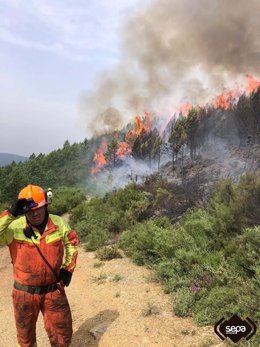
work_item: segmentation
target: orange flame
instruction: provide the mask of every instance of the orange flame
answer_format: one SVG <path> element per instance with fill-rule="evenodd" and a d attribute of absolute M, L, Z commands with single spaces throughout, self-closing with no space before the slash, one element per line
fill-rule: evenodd
<path fill-rule="evenodd" d="M 140 117 L 141 116 L 136 115 L 138 116 L 135 116 L 135 123 L 137 128 L 136 131 L 139 136 L 142 131 L 143 127 L 142 121 Z"/>
<path fill-rule="evenodd" d="M 130 144 L 132 144 L 139 135 L 144 131 L 148 132 L 151 128 L 151 124 L 150 115 L 148 112 L 145 112 L 145 116 L 143 119 L 138 115 L 135 116 L 135 123 L 134 125 L 125 136 L 125 141 Z"/>
<path fill-rule="evenodd" d="M 221 108 L 225 110 L 226 110 L 234 105 L 238 100 L 242 93 L 241 94 L 241 89 L 237 88 L 233 89 L 235 90 L 231 90 L 225 91 L 221 94 L 217 96 L 214 102 L 214 107 L 217 108 Z"/>
<path fill-rule="evenodd" d="M 132 152 L 132 150 L 129 144 L 125 142 L 118 142 L 118 148 L 116 152 L 116 156 L 120 158 L 126 157 L 127 156 L 131 154 Z"/>
<path fill-rule="evenodd" d="M 260 81 L 259 81 L 255 79 L 250 75 L 247 75 L 247 79 L 246 94 L 248 95 L 252 93 L 257 91 L 260 85 Z"/>
<path fill-rule="evenodd" d="M 216 108 L 221 108 L 226 110 L 236 104 L 240 96 L 244 93 L 248 96 L 252 93 L 257 91 L 260 86 L 260 81 L 255 79 L 251 75 L 247 75 L 246 82 L 246 83 L 243 87 L 239 88 L 238 87 L 233 90 L 226 91 L 221 94 L 221 95 L 217 96 L 214 102 L 215 109 Z"/>
<path fill-rule="evenodd" d="M 218 95 L 215 100 L 214 104 L 215 108 L 221 108 L 227 110 L 230 106 L 231 102 L 230 97 L 228 94 L 224 93 L 225 94 Z"/>
<path fill-rule="evenodd" d="M 239 98 L 243 93 L 247 95 L 257 91 L 260 86 L 260 80 L 255 79 L 250 75 L 246 75 L 246 83 L 239 87 L 238 86 L 231 90 L 226 90 L 221 94 L 216 97 L 214 101 L 210 103 L 205 105 L 206 109 L 212 107 L 218 108 L 226 110 L 234 105 L 238 102 Z M 135 140 L 140 136 L 143 131 L 148 132 L 151 130 L 151 118 L 149 113 L 145 112 L 143 117 L 136 115 L 134 120 L 134 124 L 127 134 L 125 136 L 125 142 L 118 142 L 118 144 L 116 152 L 116 156 L 120 158 L 130 155 L 132 151 L 132 147 Z M 100 146 L 100 147 L 94 155 L 93 161 L 96 163 L 92 170 L 92 174 L 96 174 L 98 172 L 108 163 L 105 157 L 104 153 L 107 149 L 107 145 L 104 140 Z M 188 101 L 180 105 L 176 110 L 175 116 L 181 114 L 185 117 L 188 114 L 192 106 Z M 162 133 L 165 127 L 170 119 L 168 119 L 167 122 L 164 122 L 160 132 Z M 114 133 L 114 137 L 117 138 L 119 137 L 119 133 Z"/>
<path fill-rule="evenodd" d="M 94 175 L 98 173 L 102 168 L 104 166 L 107 164 L 107 161 L 105 157 L 104 153 L 107 147 L 106 141 L 104 139 L 100 146 L 98 150 L 96 151 L 94 155 L 93 160 L 95 162 L 95 166 L 92 168 L 91 173 Z"/>
<path fill-rule="evenodd" d="M 186 116 L 189 112 L 192 106 L 191 105 L 188 101 L 183 104 L 181 105 L 180 106 L 178 110 L 181 115 Z"/>

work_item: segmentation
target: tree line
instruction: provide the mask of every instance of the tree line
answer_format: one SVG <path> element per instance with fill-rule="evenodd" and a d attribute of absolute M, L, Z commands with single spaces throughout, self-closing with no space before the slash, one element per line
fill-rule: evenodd
<path fill-rule="evenodd" d="M 223 141 L 228 145 L 243 146 L 260 143 L 260 89 L 249 96 L 242 95 L 236 104 L 226 110 L 219 108 L 191 108 L 187 116 L 180 115 L 177 120 L 172 120 L 163 133 L 169 136 L 161 136 L 156 128 L 149 130 L 144 130 L 129 144 L 131 148 L 131 155 L 135 158 L 146 162 L 151 167 L 152 163 L 157 164 L 159 170 L 162 154 L 165 153 L 172 158 L 173 167 L 177 162 L 178 158 L 182 158 L 187 150 L 192 161 L 196 160 L 200 150 L 213 144 L 211 139 Z M 89 176 L 93 162 L 93 156 L 104 138 L 107 143 L 107 149 L 105 153 L 107 164 L 111 166 L 120 165 L 120 159 L 116 155 L 120 141 L 125 141 L 125 135 L 133 125 L 129 124 L 118 132 L 116 137 L 114 133 L 107 134 L 78 143 L 71 144 L 66 140 L 63 147 L 48 154 L 31 155 L 26 162 L 17 164 L 14 162 L 10 165 L 0 168 L 0 204 L 14 198 L 21 187 L 29 183 L 37 184 L 45 187 L 76 186 L 85 182 Z"/>

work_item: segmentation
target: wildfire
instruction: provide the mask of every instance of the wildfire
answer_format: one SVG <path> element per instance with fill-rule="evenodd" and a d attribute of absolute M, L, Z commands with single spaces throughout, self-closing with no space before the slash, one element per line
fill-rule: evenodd
<path fill-rule="evenodd" d="M 259 81 L 255 79 L 250 75 L 247 75 L 247 79 L 246 94 L 248 95 L 252 93 L 257 91 L 260 85 L 260 81 Z"/>
<path fill-rule="evenodd" d="M 94 175 L 98 173 L 102 168 L 104 166 L 107 164 L 107 161 L 105 157 L 104 152 L 105 152 L 107 148 L 107 145 L 106 140 L 105 142 L 104 139 L 99 148 L 94 155 L 93 160 L 95 164 L 96 165 L 92 168 L 91 173 Z"/>
<path fill-rule="evenodd" d="M 183 114 L 181 115 L 186 116 L 189 112 L 192 106 L 188 101 L 183 104 L 181 105 L 180 106 L 178 110 L 179 114 Z"/>
<path fill-rule="evenodd" d="M 130 145 L 125 142 L 118 142 L 118 148 L 116 152 L 116 156 L 120 158 L 125 157 L 131 154 L 132 153 L 132 149 L 131 149 Z"/>
<path fill-rule="evenodd" d="M 136 115 L 138 116 L 135 116 L 136 131 L 137 135 L 140 135 L 142 131 L 143 127 L 142 121 L 140 117 L 141 116 Z"/>
<path fill-rule="evenodd" d="M 226 110 L 236 105 L 241 95 L 245 94 L 248 96 L 252 93 L 257 91 L 260 86 L 260 80 L 255 79 L 250 75 L 246 75 L 246 81 L 243 86 L 238 86 L 231 90 L 226 90 L 221 94 L 217 96 L 211 104 L 207 104 L 203 107 L 209 108 L 213 107 L 217 109 L 221 109 Z M 117 141 L 116 158 L 122 158 L 131 155 L 134 142 L 143 132 L 151 132 L 151 117 L 149 113 L 145 112 L 143 117 L 137 114 L 134 118 L 134 124 L 125 136 L 125 141 Z M 108 162 L 105 156 L 105 152 L 107 151 L 107 144 L 104 140 L 94 155 L 93 160 L 95 164 L 92 170 L 92 174 L 98 173 Z M 194 106 L 189 102 L 187 101 L 176 108 L 175 116 L 187 116 L 190 110 Z M 161 133 L 162 133 L 169 120 L 169 118 L 161 127 Z M 116 139 L 120 136 L 116 131 L 113 135 Z"/>
<path fill-rule="evenodd" d="M 133 126 L 125 136 L 125 141 L 120 141 L 117 143 L 116 156 L 118 158 L 122 158 L 131 155 L 132 151 L 132 146 L 136 138 L 144 131 L 150 131 L 151 125 L 150 114 L 147 112 L 145 112 L 145 116 L 142 118 L 138 115 L 135 116 L 135 121 Z M 105 156 L 105 152 L 107 151 L 107 142 L 103 141 L 93 157 L 94 166 L 91 171 L 93 175 L 97 174 L 108 162 Z M 113 135 L 114 138 L 118 138 L 119 134 L 115 132 Z"/>
<path fill-rule="evenodd" d="M 256 92 L 260 85 L 260 81 L 257 80 L 250 75 L 247 75 L 247 77 L 246 82 L 244 86 L 239 88 L 238 87 L 232 90 L 225 91 L 225 92 L 218 96 L 216 98 L 214 102 L 214 107 L 217 108 L 221 108 L 226 110 L 236 104 L 242 94 L 246 94 L 247 96 L 254 92 Z"/>
<path fill-rule="evenodd" d="M 234 105 L 238 99 L 239 95 L 239 90 L 237 89 L 234 90 L 226 91 L 224 93 L 217 96 L 214 102 L 214 107 L 217 108 L 221 108 L 225 110 L 226 110 Z"/>
<path fill-rule="evenodd" d="M 135 116 L 135 123 L 134 125 L 125 136 L 125 140 L 128 144 L 132 144 L 139 135 L 144 131 L 148 132 L 151 128 L 151 124 L 150 115 L 148 112 L 145 112 L 145 115 L 143 119 L 138 115 Z"/>

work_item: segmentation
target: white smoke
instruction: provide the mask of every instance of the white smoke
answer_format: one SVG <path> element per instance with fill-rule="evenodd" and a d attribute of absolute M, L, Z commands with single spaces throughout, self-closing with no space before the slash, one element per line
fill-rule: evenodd
<path fill-rule="evenodd" d="M 193 104 L 199 104 L 204 103 L 230 85 L 240 81 L 241 77 L 248 73 L 255 75 L 259 74 L 260 42 L 259 44 L 260 28 L 259 14 L 260 10 L 260 0 L 216 0 L 212 1 L 204 0 L 154 0 L 150 6 L 136 14 L 127 22 L 122 30 L 121 61 L 111 70 L 103 72 L 97 79 L 96 87 L 94 92 L 85 93 L 81 100 L 81 114 L 89 135 L 102 133 L 104 128 L 109 131 L 118 129 L 126 122 L 132 119 L 135 114 L 148 111 L 168 117 L 172 115 L 179 103 L 188 100 Z"/>

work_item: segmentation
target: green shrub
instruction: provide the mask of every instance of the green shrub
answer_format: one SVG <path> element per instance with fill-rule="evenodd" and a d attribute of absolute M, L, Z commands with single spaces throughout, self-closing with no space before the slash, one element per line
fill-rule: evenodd
<path fill-rule="evenodd" d="M 174 295 L 173 300 L 173 307 L 174 313 L 178 316 L 183 317 L 187 317 L 192 315 L 193 309 L 196 299 L 195 295 L 188 289 L 186 288 L 179 288 Z"/>
<path fill-rule="evenodd" d="M 82 203 L 72 210 L 70 219 L 70 223 L 73 228 L 78 231 L 80 236 L 84 239 L 86 237 L 91 233 L 97 234 L 101 231 L 103 235 L 104 232 L 108 234 L 108 226 L 106 220 L 106 209 L 104 204 L 101 200 L 97 198 L 93 198 L 90 202 Z"/>
<path fill-rule="evenodd" d="M 106 194 L 104 198 L 93 198 L 88 202 L 80 204 L 72 210 L 70 220 L 72 227 L 76 230 L 80 230 L 80 236 L 83 238 L 89 234 L 90 230 L 102 229 L 105 231 L 113 233 L 117 233 L 129 227 L 137 221 L 141 213 L 143 213 L 149 204 L 147 194 L 143 192 L 138 191 L 134 185 L 129 185 L 124 190 L 122 189 L 117 192 Z"/>
<path fill-rule="evenodd" d="M 172 294 L 174 300 L 173 307 L 176 315 L 185 316 L 193 316 L 199 325 L 214 324 L 223 316 L 228 317 L 236 313 L 242 316 L 249 316 L 255 321 L 260 320 L 258 307 L 260 292 L 260 261 L 259 257 L 260 241 L 259 212 L 260 200 L 260 179 L 253 175 L 245 175 L 237 185 L 230 180 L 222 180 L 216 185 L 214 193 L 209 202 L 204 208 L 194 208 L 186 212 L 177 225 L 172 225 L 167 217 L 152 218 L 147 221 L 140 223 L 156 206 L 157 210 L 165 208 L 164 202 L 172 199 L 170 191 L 165 183 L 160 186 L 158 180 L 154 188 L 151 180 L 146 184 L 145 189 L 152 193 L 142 192 L 136 185 L 131 185 L 116 192 L 107 194 L 102 198 L 95 198 L 87 203 L 82 203 L 72 210 L 71 219 L 83 240 L 87 242 L 87 248 L 92 250 L 102 246 L 112 232 L 122 232 L 119 245 L 138 264 L 155 268 L 155 277 L 163 282 L 166 292 Z M 156 201 L 154 205 L 151 199 L 152 195 Z M 256 342 L 259 337 L 255 336 Z"/>
<path fill-rule="evenodd" d="M 77 224 L 84 216 L 86 211 L 87 206 L 87 202 L 82 202 L 72 209 L 70 217 L 70 224 L 73 225 Z"/>
<path fill-rule="evenodd" d="M 164 284 L 166 294 L 167 293 L 174 293 L 177 289 L 181 288 L 185 288 L 189 285 L 190 281 L 188 274 L 184 274 L 183 271 L 182 267 L 179 261 L 175 259 L 169 259 L 171 260 L 160 261 L 156 267 L 156 273 L 157 275 L 161 280 Z"/>
<path fill-rule="evenodd" d="M 60 215 L 64 213 L 69 212 L 76 206 L 81 203 L 85 200 L 85 195 L 80 189 L 68 187 L 64 187 L 62 188 L 57 188 L 57 189 L 53 191 L 53 196 L 52 203 L 48 205 L 50 206 L 48 208 L 50 213 Z"/>
<path fill-rule="evenodd" d="M 259 225 L 260 223 L 260 217 L 259 219 L 260 213 L 260 175 L 256 175 L 251 173 L 247 173 L 241 177 L 237 189 L 237 197 L 238 203 L 242 208 L 243 217 L 246 225 L 250 226 Z"/>
<path fill-rule="evenodd" d="M 129 185 L 124 188 L 125 189 L 120 189 L 114 194 L 109 195 L 107 196 L 107 200 L 114 208 L 125 211 L 129 210 L 133 205 L 134 202 L 142 201 L 147 200 L 145 199 L 149 197 L 149 193 L 143 192 L 139 190 L 135 184 L 129 184 Z"/>
<path fill-rule="evenodd" d="M 156 191 L 156 194 L 155 199 L 153 204 L 155 207 L 159 207 L 163 206 L 163 207 L 167 208 L 168 205 L 170 201 L 173 197 L 171 191 L 170 193 L 167 189 L 160 187 L 158 187 Z"/>
<path fill-rule="evenodd" d="M 145 212 L 150 204 L 149 198 L 147 194 L 144 191 L 141 196 L 140 194 L 139 200 L 135 201 L 133 201 L 131 205 L 128 210 L 127 209 L 126 216 L 127 220 L 130 225 L 140 220 L 141 215 Z"/>
<path fill-rule="evenodd" d="M 247 228 L 243 231 L 243 234 L 233 239 L 232 242 L 236 251 L 231 253 L 232 252 L 226 252 L 226 256 L 230 258 L 230 262 L 232 261 L 238 267 L 245 272 L 248 277 L 253 277 L 256 273 L 256 267 L 260 265 L 260 258 L 259 254 L 260 246 L 260 226 L 251 229 Z"/>
<path fill-rule="evenodd" d="M 209 291 L 210 292 L 205 292 L 201 299 L 197 301 L 193 309 L 193 316 L 196 322 L 200 325 L 212 325 L 216 323 L 220 318 L 225 317 L 231 317 L 235 313 L 239 313 L 238 297 L 239 299 L 239 292 L 236 288 L 224 287 L 216 287 Z"/>
<path fill-rule="evenodd" d="M 214 219 L 207 211 L 200 209 L 195 209 L 187 212 L 183 217 L 181 222 L 181 226 L 187 231 L 190 236 L 192 236 L 195 243 L 202 248 L 207 246 L 208 239 L 212 237 L 215 231 L 214 228 Z"/>
<path fill-rule="evenodd" d="M 77 225 L 70 223 L 71 227 L 76 230 L 78 235 L 82 242 L 90 232 L 91 231 L 88 227 L 88 226 L 84 220 L 80 221 L 76 224 Z"/>
<path fill-rule="evenodd" d="M 166 228 L 160 228 L 156 227 L 158 231 L 154 236 L 154 249 L 159 255 L 161 259 L 165 259 L 165 258 L 169 259 L 176 256 L 176 252 L 180 251 L 182 249 L 188 250 L 193 249 L 196 247 L 194 240 L 184 228 L 180 227 L 175 227 L 171 226 Z"/>
<path fill-rule="evenodd" d="M 168 217 L 164 216 L 159 216 L 161 217 L 157 217 L 152 220 L 154 224 L 158 227 L 163 228 L 167 228 L 172 227 L 172 225 Z"/>
<path fill-rule="evenodd" d="M 109 238 L 109 234 L 107 231 L 100 229 L 96 229 L 91 231 L 90 232 L 84 239 L 85 245 L 85 250 L 88 251 L 94 251 L 103 246 L 105 243 Z"/>
<path fill-rule="evenodd" d="M 10 202 L 9 204 L 7 203 L 0 203 L 0 213 L 1 213 L 5 210 L 10 207 Z"/>
<path fill-rule="evenodd" d="M 127 253 L 130 254 L 133 259 L 137 264 L 142 265 L 146 264 L 150 265 L 157 262 L 160 258 L 160 255 L 155 248 L 155 239 L 158 239 L 157 235 L 162 233 L 162 229 L 156 226 L 152 221 L 148 221 L 148 222 L 136 224 L 133 228 L 122 233 L 119 243 L 119 246 L 126 250 Z"/>
<path fill-rule="evenodd" d="M 122 256 L 118 250 L 119 249 L 115 246 L 105 246 L 97 250 L 95 254 L 98 259 L 102 261 L 106 260 L 110 260 L 116 258 L 122 258 Z"/>

